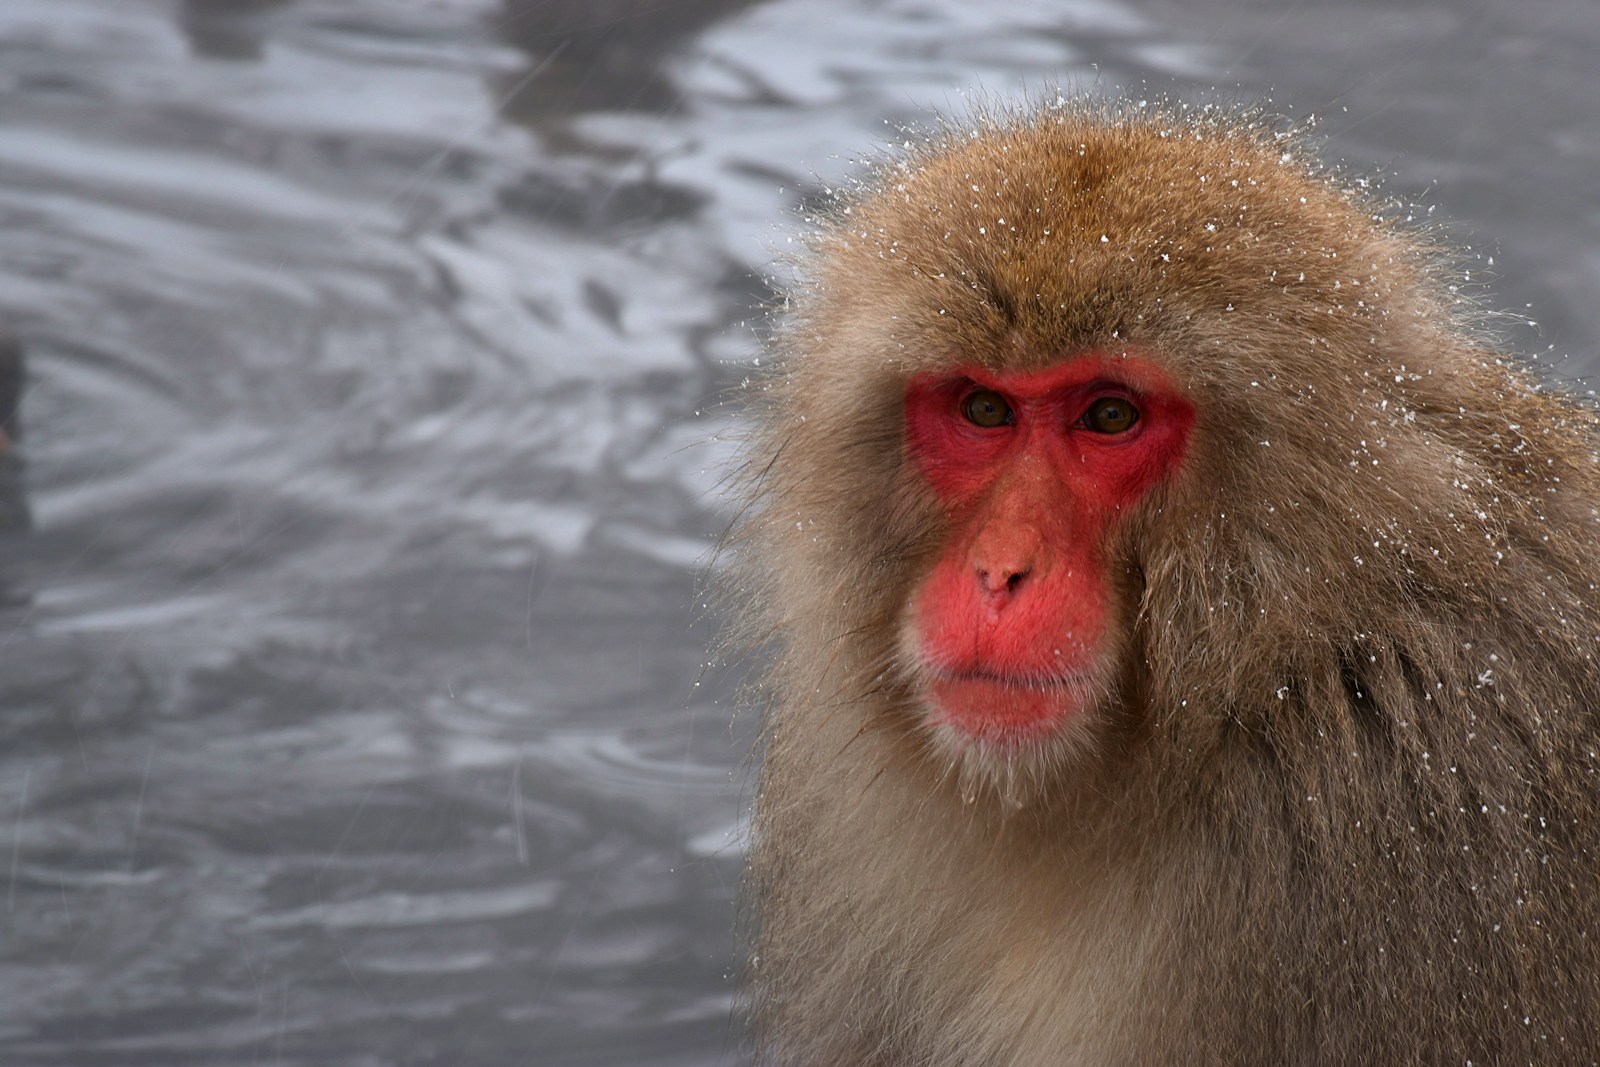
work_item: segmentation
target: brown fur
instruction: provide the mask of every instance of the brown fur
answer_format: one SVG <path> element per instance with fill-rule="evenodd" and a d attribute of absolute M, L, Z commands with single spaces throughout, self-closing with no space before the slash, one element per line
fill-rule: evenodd
<path fill-rule="evenodd" d="M 1600 669 L 1600 535 L 1595 413 L 1487 345 L 1447 287 L 1439 257 L 1360 191 L 1303 157 L 1300 143 L 1245 114 L 1067 105 L 1008 120 L 984 118 L 884 167 L 823 232 L 783 334 L 752 456 L 752 506 L 740 532 L 749 627 L 776 643 L 750 875 L 752 1013 L 760 1059 L 802 1065 L 1594 1063 L 1600 1056 Z M 952 753 L 923 727 L 899 640 L 908 598 L 932 563 L 947 525 L 935 498 L 904 460 L 902 402 L 908 375 L 967 361 L 1021 370 L 1129 347 L 1158 362 L 1198 411 L 1185 464 L 1119 525 L 1110 553 L 1122 677 L 1115 693 L 1089 712 L 1089 741 L 1030 759 Z"/>

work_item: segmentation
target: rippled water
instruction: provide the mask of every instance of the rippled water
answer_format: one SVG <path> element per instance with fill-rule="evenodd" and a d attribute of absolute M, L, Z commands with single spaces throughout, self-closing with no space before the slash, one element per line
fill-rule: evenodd
<path fill-rule="evenodd" d="M 720 402 L 755 356 L 763 280 L 803 204 L 853 169 L 850 153 L 978 87 L 1002 96 L 1064 76 L 1081 86 L 1272 99 L 1284 112 L 1319 114 L 1330 152 L 1455 220 L 1515 339 L 1571 378 L 1600 368 L 1600 118 L 1592 86 L 1600 13 L 1590 0 L 1347 2 L 740 0 L 0 0 L 0 319 L 26 346 L 21 441 L 0 463 L 0 1059 L 4 1064 L 714 1064 L 738 1059 L 729 974 L 750 716 L 735 716 L 732 671 L 701 672 L 713 627 L 696 592 L 708 548 L 727 517 L 717 487 L 736 410 Z"/>

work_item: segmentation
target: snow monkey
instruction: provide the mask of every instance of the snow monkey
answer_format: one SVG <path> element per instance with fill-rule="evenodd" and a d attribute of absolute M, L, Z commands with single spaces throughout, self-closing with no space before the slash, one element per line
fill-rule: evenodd
<path fill-rule="evenodd" d="M 801 1065 L 1591 1064 L 1600 1058 L 1600 481 L 1596 411 L 1493 346 L 1440 249 L 1362 183 L 1313 163 L 1296 133 L 1246 111 L 1073 102 L 1012 115 L 979 117 L 885 163 L 822 226 L 791 299 L 748 459 L 751 504 L 736 533 L 747 631 L 773 646 L 747 894 L 749 1012 L 760 1062 Z"/>

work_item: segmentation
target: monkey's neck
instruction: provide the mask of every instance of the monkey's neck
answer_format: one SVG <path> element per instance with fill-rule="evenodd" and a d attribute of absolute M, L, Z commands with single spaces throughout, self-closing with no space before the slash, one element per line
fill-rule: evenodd
<path fill-rule="evenodd" d="M 1071 789 L 1044 808 L 1010 809 L 998 794 L 964 799 L 959 784 L 928 761 L 906 760 L 905 737 L 836 719 L 798 744 L 776 735 L 767 754 L 767 787 L 795 802 L 766 810 L 758 828 L 752 880 L 764 921 L 754 976 L 761 1010 L 780 1044 L 807 1046 L 797 1062 L 1046 1064 L 1138 1062 L 1144 1053 L 1158 1053 L 1165 1022 L 1154 1015 L 1189 1010 L 1171 990 L 1187 960 L 1216 946 L 1198 942 L 1188 930 L 1216 928 L 1215 912 L 1243 914 L 1208 840 L 1185 839 L 1180 827 L 1117 826 L 1115 810 L 1140 810 L 1097 788 Z M 802 1022 L 806 1018 L 847 1020 L 823 1036 Z M 1016 1020 L 1018 1005 L 1031 1005 L 1036 1014 Z"/>

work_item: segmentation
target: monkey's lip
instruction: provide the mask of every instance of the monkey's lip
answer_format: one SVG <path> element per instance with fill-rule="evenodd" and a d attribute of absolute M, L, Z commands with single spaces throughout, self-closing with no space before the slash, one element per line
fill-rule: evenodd
<path fill-rule="evenodd" d="M 1013 675 L 985 669 L 961 671 L 939 671 L 927 687 L 928 702 L 936 720 L 972 738 L 985 741 L 1014 743 L 1048 736 L 1084 707 L 1089 686 L 1086 680 L 1076 675 Z"/>

